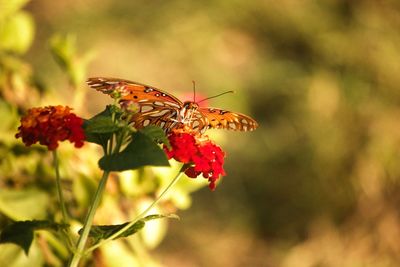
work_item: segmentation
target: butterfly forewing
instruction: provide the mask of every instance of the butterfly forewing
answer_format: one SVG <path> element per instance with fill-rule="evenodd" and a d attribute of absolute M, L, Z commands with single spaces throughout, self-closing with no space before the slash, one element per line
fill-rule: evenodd
<path fill-rule="evenodd" d="M 228 111 L 222 109 L 214 108 L 208 108 L 200 107 L 199 110 L 208 121 L 208 127 L 211 128 L 224 129 L 242 131 L 251 131 L 257 128 L 259 124 L 255 120 L 248 116 L 240 113 Z"/>
<path fill-rule="evenodd" d="M 121 94 L 121 100 L 128 100 L 133 101 L 139 103 L 148 102 L 156 104 L 154 105 L 173 107 L 179 110 L 182 106 L 182 103 L 179 99 L 172 95 L 160 89 L 154 87 L 139 83 L 122 79 L 110 78 L 97 77 L 95 78 L 88 78 L 87 84 L 91 87 L 106 94 L 111 94 L 117 92 Z"/>
<path fill-rule="evenodd" d="M 120 93 L 120 105 L 127 105 L 131 102 L 137 103 L 139 107 L 138 113 L 134 114 L 132 118 L 133 125 L 137 128 L 141 128 L 150 125 L 156 125 L 166 130 L 171 128 L 175 123 L 176 118 L 179 111 L 182 107 L 182 102 L 172 95 L 154 87 L 139 83 L 121 79 L 97 77 L 95 78 L 89 78 L 87 82 L 89 86 L 104 93 L 113 96 L 114 93 Z"/>

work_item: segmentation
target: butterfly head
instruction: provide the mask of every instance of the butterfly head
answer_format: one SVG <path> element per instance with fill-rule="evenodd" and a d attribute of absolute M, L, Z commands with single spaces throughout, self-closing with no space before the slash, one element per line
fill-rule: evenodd
<path fill-rule="evenodd" d="M 185 101 L 183 105 L 183 107 L 187 110 L 197 110 L 199 106 L 196 102 L 189 101 Z"/>

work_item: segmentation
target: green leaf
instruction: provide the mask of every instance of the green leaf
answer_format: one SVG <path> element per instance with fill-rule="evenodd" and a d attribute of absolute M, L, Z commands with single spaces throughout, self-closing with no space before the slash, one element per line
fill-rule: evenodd
<path fill-rule="evenodd" d="M 96 133 L 104 134 L 105 133 L 111 133 L 116 132 L 119 128 L 113 121 L 111 117 L 105 116 L 98 116 L 89 121 L 88 120 L 85 126 L 85 132 Z"/>
<path fill-rule="evenodd" d="M 139 131 L 145 134 L 153 140 L 159 143 L 163 143 L 164 144 L 169 148 L 171 148 L 169 141 L 164 131 L 160 127 L 153 125 L 148 125 Z"/>
<path fill-rule="evenodd" d="M 116 233 L 131 222 L 127 222 L 122 224 L 116 225 L 97 225 L 99 226 L 93 225 L 89 233 L 90 237 L 94 238 L 96 244 L 100 240 L 109 238 L 111 236 Z M 115 239 L 123 237 L 127 237 L 136 233 L 142 229 L 147 221 L 158 219 L 166 218 L 170 218 L 179 219 L 178 215 L 173 214 L 169 215 L 153 214 L 155 215 L 150 215 L 145 217 L 141 219 L 136 222 L 124 232 L 115 238 Z M 78 233 L 81 234 L 83 230 L 81 228 Z"/>
<path fill-rule="evenodd" d="M 112 121 L 112 117 L 111 106 L 107 106 L 104 111 L 101 112 L 90 119 L 85 121 L 83 126 L 85 133 L 85 137 L 86 141 L 98 144 L 105 148 L 109 139 L 111 139 L 112 133 L 118 130 L 118 126 Z"/>
<path fill-rule="evenodd" d="M 28 226 L 21 223 L 20 224 L 16 223 L 8 227 L 3 230 L 0 236 L 0 243 L 13 243 L 21 247 L 24 251 L 27 256 L 29 249 L 33 240 L 33 228 Z"/>
<path fill-rule="evenodd" d="M 0 211 L 10 218 L 14 220 L 22 220 L 41 219 L 46 217 L 46 213 L 49 201 L 48 200 L 48 195 L 44 192 L 35 189 L 21 190 L 2 189 L 0 192 Z"/>
<path fill-rule="evenodd" d="M 2 24 L 0 28 L 0 50 L 4 50 L 20 54 L 24 53 L 28 50 L 32 43 L 34 36 L 34 23 L 32 18 L 30 14 L 24 11 L 20 11 L 9 17 L 0 22 Z"/>
<path fill-rule="evenodd" d="M 146 222 L 147 221 L 158 219 L 167 218 L 171 219 L 175 219 L 179 220 L 180 219 L 178 215 L 174 214 L 163 215 L 161 214 L 152 214 L 147 216 L 142 219 L 143 220 Z"/>
<path fill-rule="evenodd" d="M 43 251 L 38 244 L 38 242 L 33 242 L 29 250 L 29 257 L 27 257 L 24 251 L 14 244 L 10 243 L 0 244 L 0 266 L 14 267 L 39 266 L 49 266 L 45 264 L 45 259 L 44 261 Z"/>
<path fill-rule="evenodd" d="M 31 221 L 19 221 L 7 226 L 3 230 L 0 235 L 0 243 L 13 243 L 21 247 L 24 251 L 27 256 L 31 245 L 33 240 L 34 234 L 33 236 L 35 230 L 40 230 L 44 229 L 57 230 L 61 227 L 66 227 L 49 221 L 44 221 L 35 220 Z"/>
<path fill-rule="evenodd" d="M 100 145 L 105 149 L 106 149 L 107 143 L 110 138 L 111 138 L 112 134 L 110 133 L 92 133 L 88 131 L 85 130 L 85 129 L 88 124 L 88 120 L 84 120 L 83 128 L 85 132 L 85 141 L 93 143 Z"/>
<path fill-rule="evenodd" d="M 109 238 L 111 236 L 127 225 L 129 223 L 123 223 L 125 224 L 113 225 L 106 225 L 92 226 L 91 230 L 90 231 L 89 236 L 94 238 L 96 243 L 100 240 Z M 124 233 L 117 237 L 117 238 L 126 237 L 134 234 L 140 230 L 145 226 L 145 222 L 143 220 L 139 220 L 124 232 Z M 80 229 L 79 234 L 81 234 L 81 230 Z"/>
<path fill-rule="evenodd" d="M 151 138 L 141 132 L 137 132 L 132 134 L 132 140 L 126 148 L 122 152 L 115 154 L 105 156 L 99 160 L 99 164 L 101 169 L 109 171 L 121 171 L 135 169 L 145 166 L 169 166 L 169 163 L 165 153 Z"/>

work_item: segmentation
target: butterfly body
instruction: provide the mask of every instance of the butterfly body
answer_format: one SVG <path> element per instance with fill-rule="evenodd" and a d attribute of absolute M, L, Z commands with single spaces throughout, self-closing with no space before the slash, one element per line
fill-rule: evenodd
<path fill-rule="evenodd" d="M 151 124 L 159 126 L 168 132 L 175 128 L 185 126 L 196 132 L 203 133 L 208 129 L 213 128 L 219 128 L 231 130 L 250 131 L 255 129 L 259 126 L 256 121 L 248 116 L 240 113 L 227 111 L 222 109 L 200 107 L 195 101 L 187 101 L 183 102 L 176 97 L 164 91 L 148 85 L 121 79 L 111 78 L 96 77 L 94 78 L 89 78 L 87 82 L 89 86 L 97 90 L 115 97 L 119 95 L 121 105 L 128 105 L 133 102 L 139 106 L 138 112 L 133 115 L 132 120 L 133 125 L 137 128 L 141 128 Z"/>

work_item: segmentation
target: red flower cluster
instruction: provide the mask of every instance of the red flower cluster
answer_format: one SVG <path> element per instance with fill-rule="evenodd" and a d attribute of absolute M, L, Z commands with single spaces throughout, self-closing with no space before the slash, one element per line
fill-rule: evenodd
<path fill-rule="evenodd" d="M 81 118 L 70 112 L 71 108 L 62 106 L 48 106 L 43 108 L 42 107 L 29 109 L 27 114 L 21 118 L 21 125 L 18 129 L 19 131 L 16 135 L 16 139 L 21 137 L 25 145 L 29 146 L 37 142 L 48 147 L 49 150 L 55 150 L 58 146 L 58 141 L 63 141 L 68 140 L 78 148 L 83 146 L 83 142 L 85 137 L 82 127 L 83 121 Z"/>
<path fill-rule="evenodd" d="M 211 190 L 214 190 L 216 186 L 216 182 L 220 176 L 226 174 L 223 168 L 225 154 L 220 147 L 216 145 L 209 140 L 204 141 L 200 141 L 196 139 L 195 135 L 187 132 L 173 131 L 168 137 L 170 143 L 172 147 L 170 151 L 168 148 L 164 147 L 169 159 L 173 158 L 178 161 L 185 163 L 193 163 L 193 166 L 189 167 L 184 173 L 191 178 L 195 178 L 202 173 L 204 178 L 208 179 L 210 183 L 209 186 Z"/>

